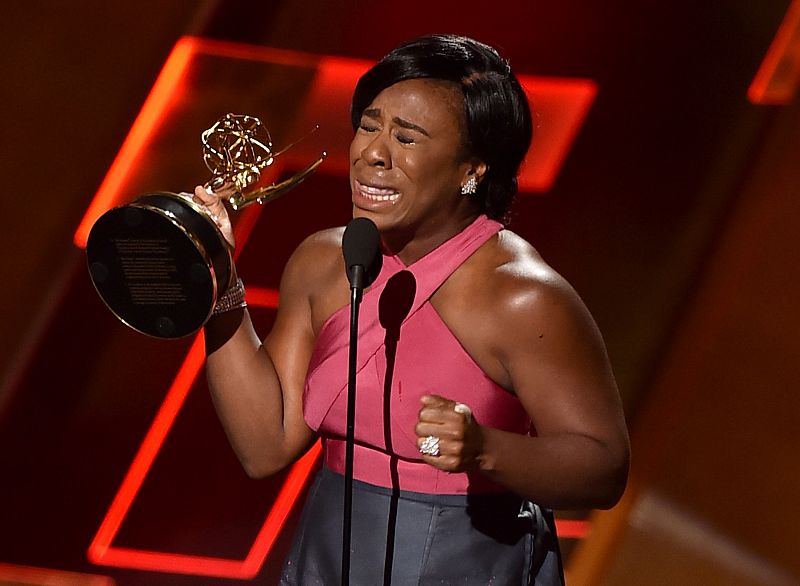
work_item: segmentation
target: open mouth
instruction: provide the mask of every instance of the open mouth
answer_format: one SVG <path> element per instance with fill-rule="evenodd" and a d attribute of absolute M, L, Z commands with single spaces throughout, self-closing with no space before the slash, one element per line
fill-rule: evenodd
<path fill-rule="evenodd" d="M 358 192 L 361 196 L 368 200 L 378 202 L 387 202 L 394 203 L 399 199 L 400 194 L 397 190 L 389 188 L 383 188 L 361 184 L 360 182 L 356 180 L 355 185 Z"/>

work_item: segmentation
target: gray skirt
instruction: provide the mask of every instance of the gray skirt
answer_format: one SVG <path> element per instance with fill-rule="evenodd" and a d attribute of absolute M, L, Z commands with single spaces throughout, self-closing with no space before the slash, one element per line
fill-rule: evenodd
<path fill-rule="evenodd" d="M 394 490 L 354 481 L 351 541 L 350 584 L 354 586 L 422 586 L 435 585 L 486 586 L 556 586 L 564 583 L 553 518 L 549 512 L 514 495 L 436 495 Z M 341 583 L 342 521 L 344 477 L 323 467 L 318 474 L 310 490 L 291 550 L 283 568 L 280 584 L 284 586 L 335 586 Z"/>

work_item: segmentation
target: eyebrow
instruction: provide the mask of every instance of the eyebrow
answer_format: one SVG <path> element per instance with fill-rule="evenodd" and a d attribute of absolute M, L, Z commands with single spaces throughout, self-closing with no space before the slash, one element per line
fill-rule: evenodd
<path fill-rule="evenodd" d="M 422 127 L 404 119 L 395 116 L 392 121 L 399 126 L 403 128 L 416 131 L 430 138 L 430 134 Z M 376 108 L 370 108 L 363 111 L 363 115 L 369 118 L 376 119 L 380 118 L 380 109 Z"/>

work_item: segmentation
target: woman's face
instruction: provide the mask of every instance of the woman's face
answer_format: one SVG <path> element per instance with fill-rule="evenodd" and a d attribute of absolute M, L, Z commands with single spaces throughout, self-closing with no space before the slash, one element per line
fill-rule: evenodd
<path fill-rule="evenodd" d="M 482 173 L 485 168 L 464 153 L 464 127 L 463 98 L 455 85 L 436 80 L 412 79 L 397 83 L 383 90 L 364 111 L 350 149 L 350 175 L 354 216 L 365 216 L 373 220 L 384 235 L 395 233 L 424 237 L 445 231 L 455 226 L 463 227 L 464 219 L 475 215 L 475 209 L 466 197 L 460 195 L 460 187 L 477 168 Z"/>

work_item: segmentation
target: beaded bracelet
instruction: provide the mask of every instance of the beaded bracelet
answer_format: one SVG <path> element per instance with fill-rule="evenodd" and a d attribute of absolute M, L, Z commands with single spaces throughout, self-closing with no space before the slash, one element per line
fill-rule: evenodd
<path fill-rule="evenodd" d="M 245 298 L 245 290 L 242 279 L 240 277 L 234 285 L 229 288 L 218 300 L 211 314 L 216 315 L 237 309 L 248 307 Z"/>

